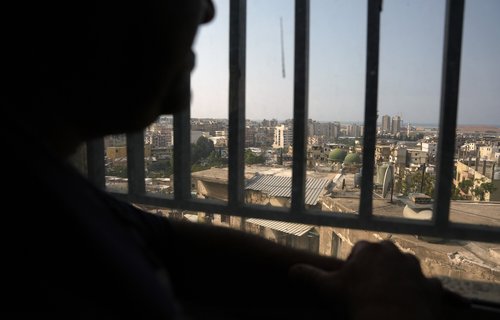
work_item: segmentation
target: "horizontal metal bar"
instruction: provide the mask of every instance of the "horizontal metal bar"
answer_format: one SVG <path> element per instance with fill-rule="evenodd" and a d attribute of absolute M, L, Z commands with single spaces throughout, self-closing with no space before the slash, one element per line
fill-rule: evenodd
<path fill-rule="evenodd" d="M 456 239 L 487 242 L 500 242 L 500 227 L 455 223 L 451 223 L 444 232 L 436 230 L 432 222 L 390 217 L 373 216 L 368 220 L 359 219 L 359 215 L 354 213 L 330 212 L 311 210 L 305 210 L 299 214 L 289 214 L 288 208 L 278 207 L 242 205 L 236 208 L 228 206 L 219 202 L 197 199 L 182 201 L 149 195 L 139 195 L 129 196 L 125 194 L 113 193 L 116 197 L 139 204 L 191 211 L 200 211 L 210 213 L 217 213 L 252 218 L 257 218 L 307 224 L 312 225 L 354 229 L 370 231 L 378 231 L 396 234 L 414 234 L 437 237 L 447 239 Z"/>

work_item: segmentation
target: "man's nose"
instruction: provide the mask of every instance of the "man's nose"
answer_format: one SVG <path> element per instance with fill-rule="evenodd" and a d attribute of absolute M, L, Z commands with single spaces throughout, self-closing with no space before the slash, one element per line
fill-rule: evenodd
<path fill-rule="evenodd" d="M 202 2 L 202 23 L 207 23 L 214 19 L 215 13 L 215 8 L 212 0 L 205 0 L 203 1 Z"/>

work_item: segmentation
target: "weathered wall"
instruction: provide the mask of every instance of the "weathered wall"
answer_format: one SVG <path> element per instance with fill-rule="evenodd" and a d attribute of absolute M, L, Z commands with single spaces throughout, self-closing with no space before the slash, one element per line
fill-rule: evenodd
<path fill-rule="evenodd" d="M 459 279 L 488 281 L 493 282 L 500 283 L 500 272 L 499 259 L 493 256 L 482 247 L 472 242 L 457 242 L 452 241 L 444 243 L 432 243 L 420 239 L 415 236 L 409 235 L 397 235 L 388 233 L 358 230 L 342 228 L 319 227 L 320 238 L 319 253 L 325 255 L 331 255 L 332 249 L 332 238 L 334 233 L 342 239 L 337 257 L 343 259 L 347 258 L 354 244 L 360 240 L 377 241 L 388 239 L 394 242 L 402 251 L 416 255 L 420 260 L 423 272 L 428 276 L 446 276 Z M 330 204 L 336 210 L 345 212 L 346 208 L 339 205 L 335 206 L 335 201 L 331 201 Z"/>

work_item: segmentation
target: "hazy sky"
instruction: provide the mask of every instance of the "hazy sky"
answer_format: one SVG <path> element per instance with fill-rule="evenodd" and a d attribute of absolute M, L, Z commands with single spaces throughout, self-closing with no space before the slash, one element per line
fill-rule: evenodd
<path fill-rule="evenodd" d="M 381 23 L 379 94 L 379 115 L 401 115 L 405 122 L 418 123 L 438 123 L 439 110 L 445 0 L 384 0 Z M 309 110 L 309 118 L 321 121 L 363 121 L 365 76 L 367 0 L 311 0 Z M 246 118 L 251 119 L 291 119 L 293 112 L 293 56 L 294 2 L 290 0 L 247 0 L 247 39 Z M 461 83 L 459 103 L 459 124 L 487 124 L 500 126 L 500 0 L 469 0 L 466 4 L 462 58 Z M 228 118 L 228 84 L 229 0 L 215 0 L 217 12 L 215 21 L 203 27 L 196 40 L 197 65 L 192 78 L 193 95 L 192 108 L 192 117 Z M 280 30 L 280 17 L 283 17 L 286 77 L 282 78 L 282 68 Z"/>

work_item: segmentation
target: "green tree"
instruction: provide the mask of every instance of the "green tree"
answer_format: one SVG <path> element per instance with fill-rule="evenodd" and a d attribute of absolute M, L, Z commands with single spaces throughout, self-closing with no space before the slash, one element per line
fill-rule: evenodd
<path fill-rule="evenodd" d="M 203 136 L 201 136 L 197 141 L 195 144 L 191 144 L 191 164 L 193 164 L 197 163 L 203 159 L 207 158 L 215 149 L 213 142 L 207 138 Z"/>
<path fill-rule="evenodd" d="M 173 167 L 170 159 L 165 159 L 167 160 L 160 160 L 149 163 L 147 176 L 153 178 L 160 178 L 169 177 L 173 172 Z"/>
<path fill-rule="evenodd" d="M 468 194 L 470 190 L 474 185 L 473 181 L 471 180 L 468 179 L 461 181 L 458 185 L 459 188 L 463 193 Z"/>
<path fill-rule="evenodd" d="M 484 201 L 486 193 L 490 193 L 496 190 L 496 188 L 494 184 L 490 182 L 482 182 L 481 184 L 477 185 L 473 188 L 471 190 L 472 194 L 476 197 L 478 197 L 480 201 Z M 479 179 L 475 181 L 484 181 Z"/>
<path fill-rule="evenodd" d="M 114 165 L 116 166 L 111 166 L 107 168 L 106 169 L 106 175 L 111 176 L 119 177 L 122 178 L 126 178 L 128 174 L 127 173 L 127 168 L 126 166 L 118 165 Z"/>
<path fill-rule="evenodd" d="M 428 173 L 423 173 L 418 171 L 416 172 L 407 173 L 405 177 L 402 180 L 401 187 L 401 191 L 404 195 L 408 195 L 410 193 L 421 192 L 427 195 L 432 197 L 434 192 L 435 182 L 435 177 Z"/>
<path fill-rule="evenodd" d="M 265 159 L 263 155 L 255 155 L 252 151 L 248 150 L 245 150 L 245 164 L 260 164 L 265 162 Z"/>
<path fill-rule="evenodd" d="M 227 159 L 223 159 L 220 154 L 220 152 L 213 150 L 206 159 L 206 165 L 210 167 L 218 167 L 222 166 L 227 165 Z"/>

